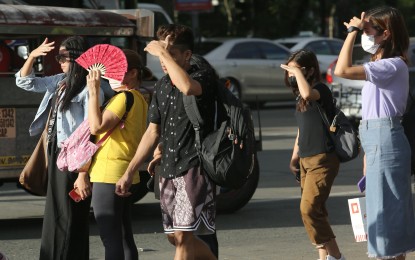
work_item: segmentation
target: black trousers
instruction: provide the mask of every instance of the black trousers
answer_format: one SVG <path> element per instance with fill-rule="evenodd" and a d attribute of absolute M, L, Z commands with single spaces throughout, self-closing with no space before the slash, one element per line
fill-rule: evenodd
<path fill-rule="evenodd" d="M 132 204 L 130 197 L 124 198 L 115 194 L 115 184 L 94 182 L 93 184 L 92 199 L 92 204 L 94 211 L 95 218 L 99 231 L 101 239 L 105 248 L 105 259 L 109 260 L 119 259 L 138 260 L 138 251 L 136 247 L 132 230 L 131 211 Z"/>
<path fill-rule="evenodd" d="M 48 153 L 49 157 L 48 164 L 48 186 L 42 232 L 40 255 L 39 260 L 89 260 L 89 226 L 90 198 L 78 203 L 74 202 L 68 195 L 69 191 L 73 189 L 73 186 L 78 174 L 71 172 L 63 172 L 58 169 L 56 165 L 57 156 L 59 152 L 55 141 L 49 144 Z"/>

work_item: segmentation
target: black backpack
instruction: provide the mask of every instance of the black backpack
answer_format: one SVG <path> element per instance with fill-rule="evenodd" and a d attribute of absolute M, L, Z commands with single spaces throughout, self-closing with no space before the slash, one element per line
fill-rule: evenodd
<path fill-rule="evenodd" d="M 223 114 L 215 123 L 218 127 L 203 138 L 201 132 L 203 128 L 203 119 L 200 115 L 195 96 L 183 96 L 183 100 L 186 113 L 194 128 L 196 136 L 196 143 L 201 165 L 212 181 L 219 186 L 238 189 L 243 185 L 253 170 L 255 161 L 255 138 L 252 118 L 249 109 L 244 106 L 241 101 L 232 94 L 225 86 L 226 79 L 221 79 L 217 81 L 216 111 L 216 115 Z M 238 145 L 233 141 L 238 139 Z M 242 149 L 239 147 L 242 143 Z"/>
<path fill-rule="evenodd" d="M 405 134 L 407 138 L 411 148 L 411 174 L 415 176 L 415 100 L 412 91 L 415 91 L 414 86 L 411 90 L 411 87 L 410 87 L 406 110 L 402 118 L 402 125 L 404 129 Z"/>

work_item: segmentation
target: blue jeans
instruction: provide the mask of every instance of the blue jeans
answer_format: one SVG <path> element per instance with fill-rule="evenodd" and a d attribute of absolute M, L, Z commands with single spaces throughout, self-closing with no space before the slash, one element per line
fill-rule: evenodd
<path fill-rule="evenodd" d="M 368 253 L 369 257 L 388 258 L 400 255 L 415 250 L 415 225 L 411 187 L 410 162 L 410 155 L 411 151 L 402 126 L 398 117 L 385 118 L 366 120 L 362 120 L 359 127 L 362 145 L 366 158 L 366 200 L 368 235 Z"/>

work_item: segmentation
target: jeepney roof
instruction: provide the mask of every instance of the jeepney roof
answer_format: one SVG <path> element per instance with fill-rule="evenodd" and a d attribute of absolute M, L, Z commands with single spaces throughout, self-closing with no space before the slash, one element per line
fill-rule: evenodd
<path fill-rule="evenodd" d="M 124 17 L 115 13 L 100 10 L 44 6 L 14 5 L 0 4 L 0 34 L 14 34 L 18 33 L 37 34 L 76 34 L 80 35 L 84 34 L 103 35 L 133 35 L 135 25 Z"/>

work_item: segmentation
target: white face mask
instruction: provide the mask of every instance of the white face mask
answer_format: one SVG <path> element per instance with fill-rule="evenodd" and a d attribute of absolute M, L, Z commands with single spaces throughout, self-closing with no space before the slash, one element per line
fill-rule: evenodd
<path fill-rule="evenodd" d="M 123 88 L 121 89 L 126 89 L 125 83 L 124 85 L 122 81 L 115 80 L 110 78 L 108 78 L 109 82 L 110 85 L 113 90 L 119 89 Z"/>
<path fill-rule="evenodd" d="M 371 54 L 375 54 L 378 48 L 379 48 L 379 44 L 375 44 L 375 37 L 374 35 L 370 35 L 362 34 L 361 37 L 361 43 L 363 50 Z"/>

